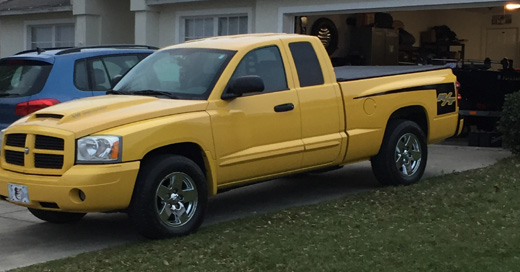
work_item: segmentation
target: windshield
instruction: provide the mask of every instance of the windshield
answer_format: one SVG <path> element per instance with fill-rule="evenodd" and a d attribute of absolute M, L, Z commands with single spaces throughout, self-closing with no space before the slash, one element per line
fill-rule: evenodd
<path fill-rule="evenodd" d="M 50 72 L 52 65 L 48 63 L 39 61 L 25 60 L 12 59 L 10 60 L 2 60 L 0 63 L 0 97 L 29 96 L 40 92 L 44 85 Z"/>
<path fill-rule="evenodd" d="M 190 48 L 182 48 L 160 51 L 155 53 L 146 58 L 132 69 L 123 78 L 114 88 L 114 93 L 146 95 L 163 95 L 171 98 L 186 99 L 198 99 L 202 100 L 207 99 L 217 80 L 231 58 L 236 51 L 210 49 Z"/>

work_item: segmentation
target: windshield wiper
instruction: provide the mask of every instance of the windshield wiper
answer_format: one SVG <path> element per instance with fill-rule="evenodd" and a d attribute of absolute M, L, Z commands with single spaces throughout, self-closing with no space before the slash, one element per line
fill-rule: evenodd
<path fill-rule="evenodd" d="M 154 96 L 155 95 L 165 96 L 169 98 L 176 99 L 179 97 L 171 93 L 164 91 L 151 90 L 131 91 L 121 91 L 113 90 L 109 90 L 105 92 L 107 93 L 105 94 L 127 95 L 143 95 L 145 96 L 150 95 Z"/>
<path fill-rule="evenodd" d="M 179 97 L 171 93 L 165 91 L 149 90 L 142 90 L 140 91 L 136 91 L 128 92 L 129 94 L 138 95 L 160 95 L 165 96 L 169 98 L 176 99 Z"/>
<path fill-rule="evenodd" d="M 122 94 L 124 95 L 128 94 L 132 94 L 132 92 L 124 91 L 109 90 L 105 92 L 107 93 L 105 94 Z"/>

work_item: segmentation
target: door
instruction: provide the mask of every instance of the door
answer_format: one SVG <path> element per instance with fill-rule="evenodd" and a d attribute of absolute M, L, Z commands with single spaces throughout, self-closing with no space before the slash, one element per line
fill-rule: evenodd
<path fill-rule="evenodd" d="M 514 60 L 514 66 L 519 66 L 517 55 L 517 36 L 518 28 L 502 28 L 500 29 L 487 29 L 486 52 L 485 56 L 493 60 L 499 61 L 505 58 Z M 497 65 L 496 68 L 500 68 Z"/>
<path fill-rule="evenodd" d="M 241 76 L 250 75 L 258 75 L 263 79 L 265 87 L 263 92 L 218 102 L 210 106 L 209 113 L 211 117 L 218 166 L 217 173 L 219 185 L 241 182 L 257 177 L 290 171 L 301 167 L 303 148 L 301 137 L 300 109 L 298 103 L 298 98 L 295 90 L 288 87 L 284 64 L 277 44 L 256 49 L 246 54 L 236 69 L 231 79 Z"/>
<path fill-rule="evenodd" d="M 305 150 L 303 158 L 302 167 L 312 167 L 330 164 L 339 159 L 342 149 L 342 145 L 346 136 L 344 132 L 344 126 L 341 95 L 337 83 L 329 77 L 325 77 L 315 50 L 312 44 L 306 41 L 292 42 L 287 45 L 294 61 L 294 69 L 297 73 L 297 77 L 295 77 L 295 83 L 300 103 L 300 107 L 302 122 L 302 139 L 304 144 Z"/>

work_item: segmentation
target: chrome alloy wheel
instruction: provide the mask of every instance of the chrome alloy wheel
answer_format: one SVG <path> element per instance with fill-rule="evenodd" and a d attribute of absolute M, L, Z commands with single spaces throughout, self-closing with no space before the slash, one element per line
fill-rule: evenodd
<path fill-rule="evenodd" d="M 395 151 L 395 156 L 396 166 L 399 172 L 405 176 L 411 176 L 415 174 L 418 170 L 421 164 L 422 153 L 420 141 L 417 136 L 411 133 L 406 133 L 400 137 L 397 143 Z"/>
<path fill-rule="evenodd" d="M 172 227 L 179 227 L 189 222 L 196 212 L 198 203 L 198 195 L 196 186 L 194 180 L 186 174 L 181 172 L 175 172 L 168 175 L 160 182 L 156 192 L 156 211 L 161 221 L 165 224 Z"/>

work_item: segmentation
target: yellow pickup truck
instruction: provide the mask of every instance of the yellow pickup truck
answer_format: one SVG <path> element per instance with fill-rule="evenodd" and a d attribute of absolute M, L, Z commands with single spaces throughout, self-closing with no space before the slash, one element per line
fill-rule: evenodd
<path fill-rule="evenodd" d="M 418 181 L 424 173 L 427 159 L 427 146 L 458 134 L 463 122 L 458 113 L 456 79 L 449 68 L 434 66 L 348 67 L 333 68 L 324 47 L 316 37 L 291 34 L 251 34 L 202 39 L 164 48 L 145 59 L 127 74 L 107 96 L 88 98 L 64 103 L 38 111 L 19 120 L 3 132 L 0 167 L 0 200 L 28 207 L 31 213 L 45 221 L 63 223 L 80 220 L 88 212 L 125 211 L 138 231 L 147 238 L 161 238 L 184 235 L 196 231 L 203 220 L 208 198 L 224 190 L 286 175 L 316 170 L 322 170 L 371 159 L 374 174 L 381 183 L 387 185 L 407 185 Z"/>

